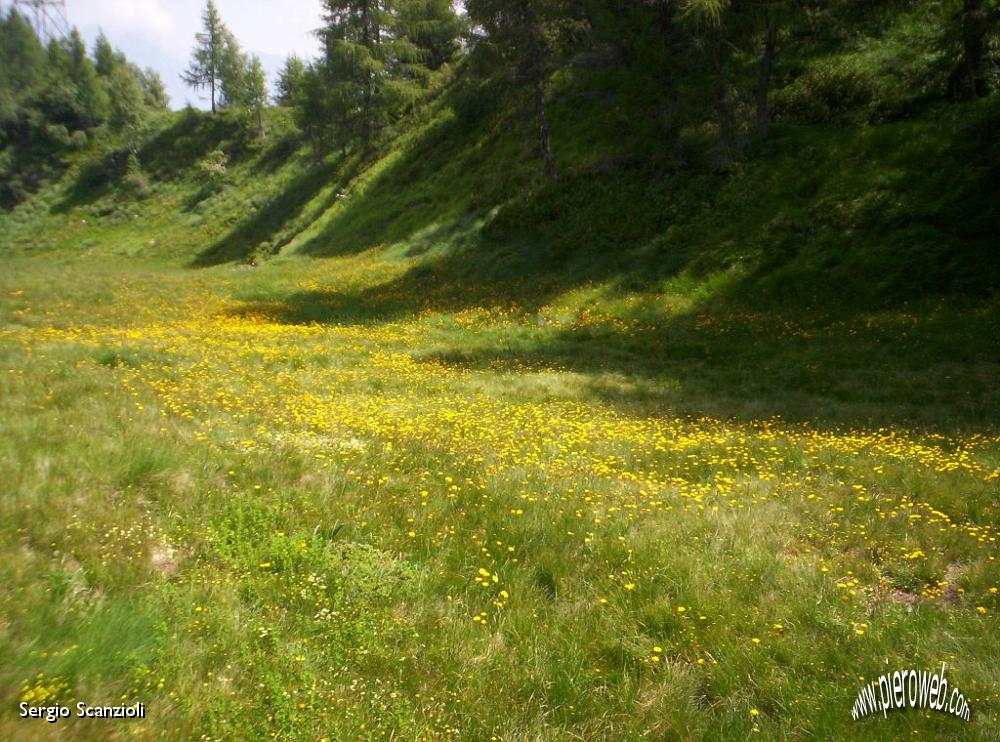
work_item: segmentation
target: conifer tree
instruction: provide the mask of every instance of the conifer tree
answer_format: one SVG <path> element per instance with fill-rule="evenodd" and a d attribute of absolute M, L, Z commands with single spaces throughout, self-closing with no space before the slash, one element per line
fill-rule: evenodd
<path fill-rule="evenodd" d="M 266 133 L 263 118 L 263 112 L 267 104 L 267 79 L 259 56 L 253 55 L 250 60 L 245 76 L 245 109 L 248 116 L 256 124 L 257 137 L 264 137 Z"/>
<path fill-rule="evenodd" d="M 409 0 L 400 4 L 400 25 L 404 33 L 421 50 L 421 61 L 429 70 L 436 70 L 454 59 L 460 49 L 460 38 L 465 30 L 465 22 L 455 13 L 451 0 Z"/>
<path fill-rule="evenodd" d="M 65 42 L 69 55 L 68 75 L 76 89 L 78 107 L 84 119 L 82 128 L 92 127 L 107 117 L 109 104 L 107 92 L 99 79 L 97 72 L 87 53 L 86 47 L 78 30 L 74 28 Z"/>
<path fill-rule="evenodd" d="M 297 56 L 293 54 L 288 57 L 278 75 L 276 83 L 277 90 L 276 101 L 279 106 L 292 106 L 296 104 L 301 94 L 306 68 L 305 63 Z"/>
<path fill-rule="evenodd" d="M 345 148 L 348 141 L 344 119 L 337 117 L 344 115 L 344 110 L 334 105 L 332 92 L 327 83 L 326 67 L 323 63 L 307 64 L 303 73 L 295 102 L 294 112 L 297 125 L 313 143 L 316 153 L 320 154 L 335 145 Z M 327 134 L 332 130 L 340 134 L 335 138 Z"/>
<path fill-rule="evenodd" d="M 113 69 L 118 62 L 118 58 L 110 42 L 102 31 L 99 34 L 95 42 L 93 52 L 95 68 L 98 74 L 102 77 L 109 78 Z"/>
<path fill-rule="evenodd" d="M 64 39 L 53 39 L 44 47 L 35 32 L 23 17 L 12 10 L 0 14 L 0 208 L 14 205 L 40 186 L 51 175 L 68 149 L 79 147 L 88 140 L 86 130 L 105 123 L 114 131 L 123 133 L 134 158 L 142 123 L 151 106 L 146 104 L 146 88 L 157 106 L 166 104 L 161 82 L 154 72 L 147 76 L 112 47 L 103 34 L 95 43 L 91 57 L 78 31 L 74 30 Z"/>
<path fill-rule="evenodd" d="M 984 61 L 988 47 L 988 36 L 990 28 L 990 20 L 988 10 L 983 0 L 963 0 L 963 5 L 961 19 L 963 52 L 962 57 L 962 64 L 965 80 L 965 88 L 968 95 L 974 99 L 984 94 L 986 86 Z"/>
<path fill-rule="evenodd" d="M 145 105 L 152 110 L 166 110 L 169 106 L 169 98 L 163 80 L 157 71 L 148 66 L 141 74 L 140 82 L 143 88 Z"/>
<path fill-rule="evenodd" d="M 346 128 L 348 138 L 358 138 L 367 150 L 392 119 L 394 113 L 419 96 L 421 88 L 417 81 L 423 68 L 419 63 L 419 49 L 404 35 L 397 2 L 393 0 L 324 0 L 324 25 L 320 32 L 324 47 L 323 74 L 329 87 L 330 107 Z"/>
<path fill-rule="evenodd" d="M 0 123 L 15 117 L 19 99 L 40 83 L 44 76 L 45 50 L 27 20 L 16 11 L 12 7 L 6 16 L 0 15 Z"/>
<path fill-rule="evenodd" d="M 139 126 L 144 112 L 144 94 L 140 85 L 129 65 L 115 65 L 111 70 L 109 81 L 110 112 L 108 122 L 112 130 L 125 134 L 129 150 L 134 152 L 136 148 L 135 143 Z"/>
<path fill-rule="evenodd" d="M 217 89 L 219 85 L 228 32 L 223 23 L 213 0 L 208 0 L 202 15 L 203 30 L 196 35 L 196 45 L 192 54 L 192 59 L 188 69 L 182 76 L 184 82 L 197 90 L 208 88 L 210 92 L 211 107 L 213 114 L 217 112 Z"/>
<path fill-rule="evenodd" d="M 223 51 L 220 57 L 219 74 L 219 91 L 221 95 L 221 104 L 226 107 L 241 109 L 246 107 L 248 99 L 247 78 L 250 63 L 234 35 L 227 30 L 224 35 Z"/>
<path fill-rule="evenodd" d="M 34 104 L 42 113 L 49 123 L 65 126 L 69 130 L 84 130 L 95 126 L 106 118 L 108 111 L 108 99 L 106 91 L 89 58 L 79 33 L 74 29 L 67 39 L 51 39 L 46 49 L 44 81 L 37 87 L 38 97 Z"/>

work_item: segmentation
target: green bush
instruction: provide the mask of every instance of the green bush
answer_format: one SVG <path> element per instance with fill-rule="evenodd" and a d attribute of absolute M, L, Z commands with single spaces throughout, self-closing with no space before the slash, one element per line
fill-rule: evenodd
<path fill-rule="evenodd" d="M 836 59 L 824 61 L 810 67 L 789 85 L 775 92 L 772 97 L 772 106 L 777 117 L 814 123 L 823 123 L 848 120 L 866 120 L 876 117 L 880 106 L 879 84 L 872 71 Z"/>
<path fill-rule="evenodd" d="M 88 140 L 88 136 L 86 132 L 82 130 L 75 130 L 70 136 L 70 143 L 73 148 L 77 150 L 82 150 L 87 146 Z"/>
<path fill-rule="evenodd" d="M 197 163 L 197 169 L 202 179 L 206 182 L 214 182 L 223 179 L 227 173 L 229 157 L 220 149 L 213 149 L 207 156 Z"/>
<path fill-rule="evenodd" d="M 122 190 L 124 194 L 139 199 L 143 199 L 149 196 L 152 191 L 148 178 L 142 171 L 141 166 L 137 157 L 133 152 L 129 154 L 125 175 L 122 180 Z"/>
<path fill-rule="evenodd" d="M 46 138 L 54 145 L 62 147 L 69 147 L 72 143 L 70 132 L 64 124 L 48 124 L 45 128 Z"/>

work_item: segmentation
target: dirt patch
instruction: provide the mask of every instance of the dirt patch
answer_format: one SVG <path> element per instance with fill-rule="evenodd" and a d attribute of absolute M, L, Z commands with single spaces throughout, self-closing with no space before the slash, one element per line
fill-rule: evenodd
<path fill-rule="evenodd" d="M 887 597 L 892 602 L 904 605 L 911 608 L 921 601 L 921 596 L 911 592 L 903 590 L 894 590 L 889 592 Z"/>
<path fill-rule="evenodd" d="M 912 608 L 920 602 L 925 600 L 936 601 L 950 605 L 955 605 L 959 603 L 961 594 L 956 586 L 964 571 L 963 565 L 953 562 L 947 566 L 944 578 L 938 585 L 943 588 L 938 595 L 932 595 L 925 596 L 903 589 L 895 589 L 883 594 L 883 599 Z"/>
<path fill-rule="evenodd" d="M 945 579 L 947 586 L 941 595 L 940 600 L 951 605 L 956 604 L 959 600 L 959 594 L 956 585 L 965 569 L 960 564 L 953 562 L 948 565 L 945 574 Z"/>
<path fill-rule="evenodd" d="M 153 547 L 150 554 L 150 562 L 153 569 L 163 577 L 168 579 L 176 573 L 179 567 L 179 563 L 175 549 L 169 544 L 164 542 L 160 542 Z"/>

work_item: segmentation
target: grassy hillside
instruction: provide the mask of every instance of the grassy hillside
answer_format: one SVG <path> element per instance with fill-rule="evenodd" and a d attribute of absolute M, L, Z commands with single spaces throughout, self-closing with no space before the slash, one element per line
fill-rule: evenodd
<path fill-rule="evenodd" d="M 247 143 L 236 119 L 182 111 L 163 121 L 140 153 L 150 182 L 143 198 L 122 191 L 114 159 L 84 154 L 69 178 L 3 218 L 7 254 L 53 258 L 76 270 L 92 265 L 155 266 L 197 277 L 205 267 L 257 265 L 264 275 L 315 259 L 356 256 L 386 265 L 384 273 L 347 291 L 275 289 L 267 278 L 243 277 L 240 299 L 293 323 L 401 320 L 433 311 L 446 316 L 501 307 L 532 327 L 523 337 L 472 337 L 454 359 L 475 367 L 500 362 L 558 363 L 585 372 L 623 373 L 652 382 L 651 392 L 696 413 L 701 410 L 655 384 L 672 369 L 700 384 L 721 380 L 720 394 L 735 383 L 757 413 L 815 419 L 815 398 L 827 398 L 825 414 L 850 422 L 879 425 L 887 417 L 953 427 L 994 421 L 997 318 L 995 245 L 998 145 L 991 133 L 999 118 L 996 101 L 930 106 L 919 116 L 864 126 L 782 125 L 730 174 L 699 167 L 677 169 L 653 154 L 645 161 L 624 154 L 637 146 L 615 135 L 621 113 L 604 101 L 581 97 L 568 82 L 552 111 L 565 176 L 553 185 L 538 177 L 528 124 L 500 114 L 503 106 L 472 108 L 461 88 L 437 101 L 374 162 L 334 155 L 318 159 L 282 110 L 271 111 L 269 140 Z M 713 413 L 744 414 L 727 399 Z M 845 371 L 864 380 L 843 393 Z M 725 327 L 713 341 L 703 329 Z M 585 332 L 574 324 L 590 317 Z"/>
<path fill-rule="evenodd" d="M 998 524 L 1000 335 L 996 249 L 1000 110 L 995 96 L 963 105 L 896 96 L 885 79 L 836 123 L 809 123 L 786 86 L 783 118 L 726 173 L 710 168 L 711 132 L 685 130 L 686 167 L 663 150 L 611 71 L 602 87 L 567 74 L 554 81 L 553 137 L 563 175 L 554 185 L 539 178 L 530 125 L 508 102 L 457 83 L 415 115 L 403 134 L 370 158 L 317 155 L 281 109 L 268 112 L 269 138 L 250 142 L 234 117 L 168 113 L 148 131 L 139 154 L 145 178 L 126 187 L 116 141 L 95 137 L 67 163 L 66 175 L 0 219 L 0 479 L 0 704 L 141 701 L 150 708 L 144 722 L 28 722 L 0 714 L 0 737 L 444 740 L 817 739 L 995 739 L 1000 721 Z M 849 715 L 859 688 L 887 670 L 941 668 L 971 703 L 971 722 L 914 710 L 856 722 Z M 880 44 L 882 30 L 833 55 L 818 47 L 798 85 L 893 49 L 894 74 L 913 75 L 932 61 L 901 56 L 922 26 L 906 14 Z"/>

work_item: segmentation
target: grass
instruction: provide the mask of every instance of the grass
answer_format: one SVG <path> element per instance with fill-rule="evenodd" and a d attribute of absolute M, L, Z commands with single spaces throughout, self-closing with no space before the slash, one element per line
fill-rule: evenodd
<path fill-rule="evenodd" d="M 227 116 L 174 113 L 150 134 L 140 154 L 150 191 L 142 200 L 123 193 L 98 142 L 66 174 L 0 220 L 0 583 L 0 704 L 144 701 L 145 722 L 34 725 L 0 714 L 0 737 L 489 740 L 996 738 L 1000 711 L 997 540 L 1000 470 L 998 314 L 994 252 L 997 149 L 995 99 L 944 107 L 907 99 L 913 117 L 873 116 L 871 126 L 807 126 L 785 120 L 725 175 L 701 166 L 694 143 L 689 171 L 627 153 L 653 149 L 640 115 L 613 93 L 587 97 L 569 79 L 556 86 L 551 111 L 561 182 L 540 182 L 528 124 L 498 114 L 509 105 L 444 93 L 374 160 L 315 156 L 282 111 L 269 111 L 269 141 L 247 142 Z M 941 667 L 973 707 L 970 723 L 919 711 L 851 721 L 857 689 L 886 670 Z M 859 44 L 844 64 L 879 56 L 881 47 Z"/>
<path fill-rule="evenodd" d="M 385 313 L 371 299 L 426 257 L 383 248 L 320 261 L 276 260 L 254 271 L 142 267 L 115 261 L 65 267 L 35 258 L 8 259 L 2 281 L 3 476 L 11 495 L 3 499 L 3 704 L 28 698 L 143 700 L 151 714 L 139 727 L 72 724 L 72 734 L 360 739 L 604 739 L 760 736 L 777 739 L 924 736 L 992 739 L 998 715 L 996 509 L 1000 440 L 988 421 L 995 406 L 995 359 L 954 359 L 953 354 L 996 319 L 993 308 L 877 313 L 845 321 L 738 312 L 711 300 L 712 283 L 660 296 L 586 287 L 532 310 L 480 296 L 474 306 Z M 943 661 L 974 709 L 971 723 L 914 711 L 853 723 L 849 712 L 859 685 L 882 672 L 887 658 L 891 667 L 937 668 Z M 350 297 L 362 292 L 368 301 L 330 299 L 321 321 L 301 322 L 295 313 L 321 296 Z M 0 722 L 4 735 L 47 734 L 7 715 Z"/>

